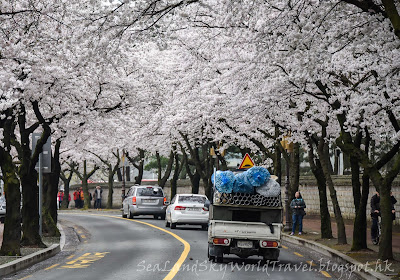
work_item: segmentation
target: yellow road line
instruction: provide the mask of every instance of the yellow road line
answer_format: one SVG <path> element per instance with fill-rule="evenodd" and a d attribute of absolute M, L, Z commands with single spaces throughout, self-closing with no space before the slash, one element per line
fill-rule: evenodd
<path fill-rule="evenodd" d="M 282 244 L 282 248 L 287 249 L 288 249 L 288 247 L 283 245 Z"/>
<path fill-rule="evenodd" d="M 320 271 L 325 277 L 330 278 L 331 278 L 331 275 L 325 271 Z"/>
<path fill-rule="evenodd" d="M 86 215 L 91 215 L 104 217 L 108 217 L 118 219 L 126 220 L 146 225 L 154 228 L 164 232 L 172 236 L 179 241 L 184 245 L 184 249 L 179 258 L 177 262 L 176 262 L 171 270 L 163 280 L 170 280 L 174 278 L 177 273 L 178 273 L 180 268 L 183 264 L 187 257 L 189 252 L 190 252 L 190 244 L 185 240 L 176 234 L 164 229 L 154 225 L 146 222 L 119 217 L 108 215 L 92 214 L 88 214 Z M 76 215 L 75 213 L 71 213 L 72 215 Z M 83 214 L 79 214 L 77 215 L 81 215 Z"/>
<path fill-rule="evenodd" d="M 34 275 L 29 275 L 27 276 L 26 276 L 22 278 L 18 279 L 21 280 L 28 279 L 29 278 L 33 276 Z"/>
<path fill-rule="evenodd" d="M 66 258 L 67 260 L 72 259 L 75 255 L 74 254 Z"/>
<path fill-rule="evenodd" d="M 316 264 L 312 261 L 307 261 L 308 264 L 312 266 L 316 266 Z"/>
<path fill-rule="evenodd" d="M 85 239 L 87 237 L 85 235 L 81 235 L 81 238 Z"/>
<path fill-rule="evenodd" d="M 60 264 L 55 264 L 51 266 L 46 268 L 46 269 L 43 270 L 49 270 L 53 268 L 58 266 Z"/>
<path fill-rule="evenodd" d="M 303 255 L 299 254 L 301 253 L 293 252 L 294 254 L 300 257 L 303 257 Z"/>

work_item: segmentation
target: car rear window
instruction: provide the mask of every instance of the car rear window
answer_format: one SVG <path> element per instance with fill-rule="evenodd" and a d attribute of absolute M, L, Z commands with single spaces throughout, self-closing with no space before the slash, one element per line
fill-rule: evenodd
<path fill-rule="evenodd" d="M 163 197 L 163 193 L 161 188 L 156 188 L 156 189 L 152 187 L 148 187 L 144 188 L 138 188 L 137 191 L 137 196 L 144 196 L 159 197 Z"/>
<path fill-rule="evenodd" d="M 181 202 L 190 202 L 205 203 L 206 199 L 205 197 L 199 196 L 179 196 L 179 197 L 178 201 Z"/>

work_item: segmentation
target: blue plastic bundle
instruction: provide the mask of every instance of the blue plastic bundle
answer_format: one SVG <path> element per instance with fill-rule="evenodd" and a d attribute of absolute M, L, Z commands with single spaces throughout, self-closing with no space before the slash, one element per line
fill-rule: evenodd
<path fill-rule="evenodd" d="M 246 172 L 244 172 L 235 175 L 235 179 L 233 187 L 233 192 L 240 193 L 253 193 L 254 191 L 254 187 L 250 185 L 247 179 Z"/>
<path fill-rule="evenodd" d="M 248 184 L 254 187 L 259 187 L 263 185 L 269 180 L 270 176 L 270 174 L 266 168 L 257 166 L 254 166 L 245 172 L 244 174 L 246 174 L 246 179 L 248 183 Z"/>
<path fill-rule="evenodd" d="M 218 191 L 222 193 L 232 193 L 233 186 L 235 179 L 235 175 L 230 171 L 217 171 L 216 174 L 215 182 L 215 186 Z M 213 184 L 214 184 L 214 174 L 213 174 L 211 179 Z"/>

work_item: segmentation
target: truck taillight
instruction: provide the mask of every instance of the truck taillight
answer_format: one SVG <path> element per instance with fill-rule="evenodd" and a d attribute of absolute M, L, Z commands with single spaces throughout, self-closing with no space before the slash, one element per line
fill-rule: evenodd
<path fill-rule="evenodd" d="M 136 197 L 132 197 L 132 204 L 135 205 L 136 205 Z"/>
<path fill-rule="evenodd" d="M 229 245 L 230 242 L 229 239 L 223 238 L 214 238 L 213 241 L 214 244 L 221 245 Z"/>
<path fill-rule="evenodd" d="M 166 205 L 167 198 L 165 196 L 163 200 L 163 205 Z"/>
<path fill-rule="evenodd" d="M 177 206 L 173 209 L 176 210 L 184 210 L 187 208 L 182 206 L 181 206 Z"/>
<path fill-rule="evenodd" d="M 265 241 L 261 241 L 261 247 L 278 247 L 278 243 L 275 241 L 269 241 L 263 240 Z"/>

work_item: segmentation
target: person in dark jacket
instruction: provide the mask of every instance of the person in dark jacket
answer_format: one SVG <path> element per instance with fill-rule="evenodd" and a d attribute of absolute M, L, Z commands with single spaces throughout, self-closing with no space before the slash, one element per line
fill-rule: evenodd
<path fill-rule="evenodd" d="M 395 208 L 394 206 L 397 202 L 396 198 L 394 197 L 392 191 L 390 194 L 391 198 L 392 210 L 392 220 L 395 220 Z"/>
<path fill-rule="evenodd" d="M 295 197 L 291 202 L 290 207 L 291 207 L 293 211 L 293 215 L 292 216 L 293 222 L 292 231 L 290 235 L 294 235 L 296 229 L 297 223 L 299 226 L 299 235 L 303 234 L 302 233 L 302 221 L 305 214 L 304 208 L 306 208 L 306 205 L 299 191 L 295 193 Z"/>
<path fill-rule="evenodd" d="M 376 244 L 377 242 L 376 237 L 377 239 L 378 225 L 378 216 L 380 216 L 380 197 L 379 192 L 376 192 L 376 194 L 372 196 L 370 204 L 371 206 L 371 217 L 372 221 L 371 230 L 371 239 L 373 244 Z"/>
<path fill-rule="evenodd" d="M 97 208 L 97 210 L 101 209 L 101 198 L 103 190 L 102 190 L 100 186 L 96 186 L 96 188 L 93 194 L 94 202 L 94 208 Z"/>
<path fill-rule="evenodd" d="M 371 239 L 373 244 L 377 244 L 377 239 L 376 241 L 378 229 L 378 216 L 380 216 L 381 215 L 380 210 L 380 197 L 379 192 L 376 192 L 376 194 L 372 196 L 371 201 L 371 217 L 372 221 L 371 232 Z M 394 206 L 397 202 L 397 201 L 393 195 L 392 191 L 390 194 L 391 198 L 391 204 L 392 220 L 395 220 L 395 210 Z"/>

